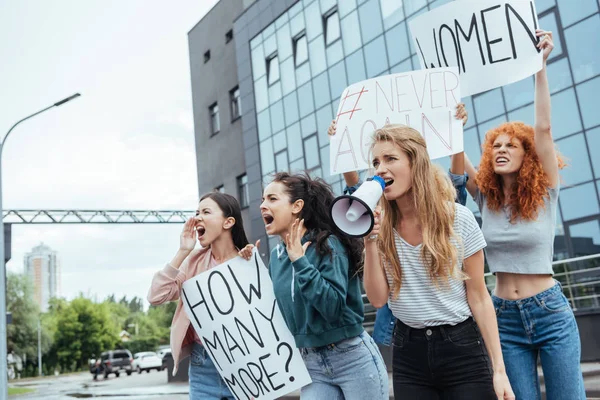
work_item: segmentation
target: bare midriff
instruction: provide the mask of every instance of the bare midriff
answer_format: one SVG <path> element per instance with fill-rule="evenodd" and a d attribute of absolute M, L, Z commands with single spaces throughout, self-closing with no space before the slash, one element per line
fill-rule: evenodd
<path fill-rule="evenodd" d="M 519 274 L 499 272 L 496 275 L 496 286 L 494 292 L 494 296 L 507 300 L 518 300 L 534 296 L 554 286 L 555 282 L 551 275 L 529 274 Z"/>

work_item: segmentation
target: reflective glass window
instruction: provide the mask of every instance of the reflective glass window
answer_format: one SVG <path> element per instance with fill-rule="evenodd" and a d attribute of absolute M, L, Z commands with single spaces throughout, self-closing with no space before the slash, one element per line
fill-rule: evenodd
<path fill-rule="evenodd" d="M 305 83 L 310 80 L 311 75 L 310 74 L 310 67 L 308 63 L 305 63 L 296 69 L 296 83 L 298 87 L 303 85 Z"/>
<path fill-rule="evenodd" d="M 559 201 L 561 205 L 562 214 L 565 221 L 585 217 L 599 213 L 598 202 L 593 182 L 582 185 L 571 188 L 567 188 L 560 190 Z"/>
<path fill-rule="evenodd" d="M 598 5 L 597 0 L 577 0 L 576 4 L 571 0 L 558 0 L 558 7 L 561 17 L 562 25 L 566 27 L 598 11 Z M 590 37 L 599 37 L 597 36 L 587 36 Z"/>
<path fill-rule="evenodd" d="M 359 23 L 357 11 L 354 11 L 342 19 L 341 23 L 344 51 L 346 55 L 350 54 L 361 47 L 362 43 L 361 34 L 359 29 L 357 29 Z"/>
<path fill-rule="evenodd" d="M 504 113 L 502 94 L 500 88 L 498 88 L 473 97 L 473 101 L 478 122 L 482 122 L 490 119 Z"/>
<path fill-rule="evenodd" d="M 260 150 L 261 168 L 263 175 L 271 173 L 274 171 L 275 165 L 273 155 L 272 139 L 270 138 L 262 142 L 261 142 L 259 146 Z"/>
<path fill-rule="evenodd" d="M 572 85 L 573 83 L 569 66 L 568 59 L 564 58 L 563 59 L 556 61 L 552 63 L 547 66 L 547 73 L 549 78 L 549 82 L 550 92 L 554 93 L 566 88 Z"/>
<path fill-rule="evenodd" d="M 277 44 L 276 35 L 274 34 L 269 37 L 263 41 L 264 51 L 266 55 L 272 54 L 276 52 L 277 50 Z"/>
<path fill-rule="evenodd" d="M 505 122 L 506 122 L 506 118 L 504 114 L 501 116 L 484 123 L 478 124 L 478 129 L 481 142 L 483 144 L 485 140 L 485 136 L 488 131 L 496 127 Z"/>
<path fill-rule="evenodd" d="M 329 126 L 331 122 L 334 117 L 334 111 L 329 104 L 316 112 L 317 126 L 317 133 L 319 137 L 319 143 L 328 143 L 329 141 L 327 131 Z"/>
<path fill-rule="evenodd" d="M 309 42 L 309 58 L 312 74 L 316 75 L 326 70 L 327 66 L 326 59 L 325 49 L 323 41 L 321 37 Z"/>
<path fill-rule="evenodd" d="M 407 29 L 406 23 L 401 23 L 385 33 L 385 35 L 387 46 L 387 51 L 390 65 L 394 65 L 410 56 L 410 51 L 408 42 Z"/>
<path fill-rule="evenodd" d="M 286 139 L 286 134 L 285 130 L 276 134 L 272 136 L 273 142 L 273 148 L 274 152 L 278 152 L 286 148 L 287 144 Z"/>
<path fill-rule="evenodd" d="M 577 224 L 569 225 L 569 232 L 575 257 L 590 255 L 600 253 L 600 220 L 593 220 L 586 222 Z"/>
<path fill-rule="evenodd" d="M 425 0 L 406 0 L 402 3 L 404 3 L 405 11 L 407 16 L 409 16 L 421 9 L 427 5 L 427 1 Z"/>
<path fill-rule="evenodd" d="M 323 17 L 325 18 L 325 45 L 329 46 L 341 37 L 340 24 L 337 11 L 335 11 Z"/>
<path fill-rule="evenodd" d="M 251 49 L 252 66 L 253 78 L 255 81 L 266 73 L 266 68 L 263 48 L 262 43 L 252 50 Z"/>
<path fill-rule="evenodd" d="M 565 39 L 568 47 L 568 51 L 575 82 L 577 83 L 592 77 L 600 73 L 600 40 L 596 39 L 600 37 L 600 15 L 596 15 L 571 27 L 565 30 Z M 571 9 L 578 9 L 579 7 L 570 6 Z"/>
<path fill-rule="evenodd" d="M 338 99 L 342 94 L 343 90 L 347 87 L 347 83 L 345 66 L 343 61 L 330 68 L 328 72 L 329 76 L 331 95 L 331 99 Z"/>
<path fill-rule="evenodd" d="M 297 36 L 301 32 L 305 30 L 304 12 L 300 12 L 300 13 L 290 19 L 290 32 L 292 36 Z"/>
<path fill-rule="evenodd" d="M 290 163 L 290 172 L 293 173 L 299 173 L 305 171 L 304 158 L 300 158 Z"/>
<path fill-rule="evenodd" d="M 267 109 L 257 114 L 257 121 L 259 140 L 261 141 L 269 137 L 272 133 L 271 128 L 270 116 L 269 109 Z"/>
<path fill-rule="evenodd" d="M 289 21 L 289 17 L 287 13 L 283 13 L 275 22 L 275 28 L 278 29 L 282 27 L 284 25 Z"/>
<path fill-rule="evenodd" d="M 255 81 L 254 86 L 255 97 L 256 107 L 257 111 L 259 112 L 268 107 L 268 92 L 266 80 L 266 76 L 264 76 Z"/>
<path fill-rule="evenodd" d="M 592 156 L 592 163 L 594 171 L 595 176 L 597 179 L 600 178 L 600 158 L 598 155 L 598 151 L 600 148 L 600 127 L 592 130 L 588 130 L 586 133 L 587 142 Z"/>
<path fill-rule="evenodd" d="M 318 36 L 323 33 L 323 26 L 321 22 L 322 15 L 320 11 L 318 2 L 314 2 L 305 8 L 305 13 L 306 31 L 309 42 Z"/>
<path fill-rule="evenodd" d="M 281 73 L 282 93 L 284 96 L 296 89 L 295 69 L 293 57 L 290 57 L 281 63 Z"/>
<path fill-rule="evenodd" d="M 576 86 L 577 93 L 584 124 L 584 127 L 589 128 L 600 124 L 600 109 L 598 105 L 598 96 L 600 93 L 600 77 L 596 78 Z"/>
<path fill-rule="evenodd" d="M 473 162 L 478 164 L 479 160 L 481 157 L 481 149 L 477 134 L 477 130 L 474 126 L 473 128 L 467 129 L 463 132 L 464 150 L 467 155 Z"/>
<path fill-rule="evenodd" d="M 424 8 L 412 15 L 406 19 L 407 27 L 410 26 L 410 21 L 422 14 L 426 13 L 428 11 L 427 8 Z M 409 33 L 409 41 L 408 39 L 409 44 L 410 54 L 416 54 L 417 51 L 414 45 L 412 38 L 410 38 L 410 31 L 408 31 Z M 416 69 L 420 69 L 418 60 L 417 59 L 416 68 Z M 411 14 L 410 13 L 409 14 L 407 10 L 407 15 Z"/>
<path fill-rule="evenodd" d="M 408 59 L 403 62 L 402 62 L 391 68 L 391 73 L 393 74 L 395 73 L 408 72 L 413 70 L 412 65 L 412 59 Z M 471 106 L 470 111 L 472 112 L 473 108 Z"/>
<path fill-rule="evenodd" d="M 520 108 L 514 111 L 508 113 L 508 120 L 512 122 L 519 121 L 529 125 L 534 125 L 534 104 L 528 106 Z"/>
<path fill-rule="evenodd" d="M 321 147 L 320 152 L 321 165 L 323 166 L 323 178 L 330 182 L 330 180 L 326 178 L 330 177 L 329 170 L 330 172 L 330 155 L 329 153 L 330 149 L 328 144 L 324 145 L 326 146 Z"/>
<path fill-rule="evenodd" d="M 270 85 L 268 89 L 269 97 L 269 101 L 271 104 L 275 102 L 280 100 L 282 96 L 281 83 L 279 80 L 272 85 Z"/>
<path fill-rule="evenodd" d="M 467 129 L 476 125 L 475 121 L 475 117 L 473 113 L 474 108 L 472 100 L 472 96 L 467 96 L 469 97 L 462 98 L 461 100 L 465 105 L 466 110 L 467 110 L 468 114 L 467 125 L 466 123 L 465 129 Z"/>
<path fill-rule="evenodd" d="M 288 155 L 290 160 L 295 160 L 300 157 L 303 157 L 302 136 L 300 130 L 300 123 L 296 123 L 288 127 L 286 131 L 287 135 L 288 151 Z"/>
<path fill-rule="evenodd" d="M 554 6 L 555 4 L 555 0 L 536 0 L 535 3 L 536 10 L 538 14 L 539 14 Z"/>
<path fill-rule="evenodd" d="M 507 110 L 509 111 L 532 102 L 534 99 L 534 81 L 533 76 L 522 80 L 502 87 Z"/>
<path fill-rule="evenodd" d="M 302 137 L 306 137 L 309 136 L 317 131 L 315 114 L 311 113 L 306 117 L 302 119 L 301 124 L 301 129 Z"/>
<path fill-rule="evenodd" d="M 288 95 L 283 98 L 284 107 L 286 120 L 288 125 L 297 122 L 299 118 L 299 110 L 297 96 L 295 91 Z"/>
<path fill-rule="evenodd" d="M 328 65 L 332 65 L 338 62 L 342 59 L 344 55 L 343 52 L 342 41 L 337 41 L 326 48 L 327 57 L 327 61 Z"/>
<path fill-rule="evenodd" d="M 448 3 L 452 2 L 454 0 L 437 0 L 430 3 L 429 8 L 430 10 L 434 10 L 433 9 Z"/>
<path fill-rule="evenodd" d="M 379 0 L 384 27 L 386 30 L 398 23 L 404 19 L 404 13 L 403 9 L 402 2 L 395 0 Z"/>
<path fill-rule="evenodd" d="M 338 12 L 341 18 L 342 18 L 351 12 L 356 9 L 357 3 L 356 5 L 356 0 L 342 0 L 344 1 L 339 1 L 338 6 Z"/>
<path fill-rule="evenodd" d="M 336 6 L 337 0 L 319 0 L 320 5 L 322 14 L 325 14 L 335 6 Z"/>
<path fill-rule="evenodd" d="M 557 141 L 557 145 L 561 152 L 568 160 L 568 167 L 561 170 L 560 174 L 564 182 L 564 186 L 575 185 L 592 179 L 593 178 L 586 145 L 584 135 L 583 133 Z"/>
<path fill-rule="evenodd" d="M 363 40 L 363 43 L 367 43 L 382 33 L 383 29 L 379 4 L 379 0 L 369 0 L 358 8 L 360 23 L 360 28 Z"/>
<path fill-rule="evenodd" d="M 366 79 L 366 75 L 364 58 L 362 49 L 361 49 L 346 58 L 346 62 L 348 78 L 348 82 L 350 82 L 350 84 L 358 82 Z"/>
<path fill-rule="evenodd" d="M 377 76 L 388 69 L 388 65 L 387 54 L 385 46 L 384 37 L 380 36 L 364 47 L 366 63 L 367 77 L 373 77 Z"/>
<path fill-rule="evenodd" d="M 303 118 L 308 114 L 314 111 L 314 103 L 313 96 L 312 85 L 309 81 L 308 83 L 302 86 L 298 90 L 298 96 L 300 111 L 300 117 Z"/>
<path fill-rule="evenodd" d="M 275 155 L 276 172 L 283 172 L 288 171 L 289 168 L 288 163 L 288 158 L 287 151 L 284 150 L 276 154 Z"/>
<path fill-rule="evenodd" d="M 563 54 L 563 47 L 560 36 L 558 32 L 557 16 L 553 11 L 542 18 L 539 19 L 539 26 L 545 30 L 553 32 L 553 36 L 554 48 L 549 58 L 550 61 L 555 58 Z"/>
<path fill-rule="evenodd" d="M 329 82 L 328 78 L 327 73 L 323 73 L 312 80 L 315 103 L 316 108 L 319 108 L 328 103 L 330 100 Z"/>
<path fill-rule="evenodd" d="M 283 111 L 283 102 L 280 100 L 272 105 L 270 108 L 271 116 L 271 126 L 273 132 L 278 132 L 285 127 Z"/>
<path fill-rule="evenodd" d="M 306 34 L 302 34 L 294 39 L 294 55 L 295 65 L 298 66 L 308 61 L 308 47 Z"/>
<path fill-rule="evenodd" d="M 275 24 L 270 24 L 263 30 L 261 34 L 262 34 L 263 42 L 272 35 L 275 31 Z"/>
<path fill-rule="evenodd" d="M 582 128 L 574 92 L 574 89 L 569 89 L 551 96 L 552 108 L 552 132 L 554 138 L 559 138 L 582 130 Z"/>
<path fill-rule="evenodd" d="M 319 148 L 318 146 L 317 135 L 314 135 L 304 139 L 304 145 L 306 168 L 308 169 L 312 169 L 320 166 Z"/>
<path fill-rule="evenodd" d="M 274 54 L 267 59 L 267 70 L 268 82 L 269 86 L 274 84 L 274 83 L 279 81 L 280 77 L 279 68 L 279 60 L 277 54 Z"/>
<path fill-rule="evenodd" d="M 220 130 L 220 125 L 219 110 L 218 105 L 219 104 L 215 103 L 209 107 L 210 122 L 211 134 L 213 135 L 219 132 Z"/>

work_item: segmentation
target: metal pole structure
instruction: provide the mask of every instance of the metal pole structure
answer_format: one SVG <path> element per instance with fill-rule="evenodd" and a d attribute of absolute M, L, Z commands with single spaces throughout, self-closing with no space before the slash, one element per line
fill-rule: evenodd
<path fill-rule="evenodd" d="M 42 376 L 42 361 L 41 342 L 41 323 L 39 317 L 38 320 L 38 376 Z"/>
<path fill-rule="evenodd" d="M 7 354 L 7 332 L 6 309 L 6 277 L 5 254 L 4 231 L 2 197 L 2 151 L 8 137 L 14 128 L 22 122 L 44 112 L 51 108 L 60 106 L 80 96 L 81 94 L 77 93 L 24 118 L 15 123 L 9 130 L 0 143 L 0 211 L 2 215 L 0 215 L 0 400 L 8 400 L 8 377 Z"/>

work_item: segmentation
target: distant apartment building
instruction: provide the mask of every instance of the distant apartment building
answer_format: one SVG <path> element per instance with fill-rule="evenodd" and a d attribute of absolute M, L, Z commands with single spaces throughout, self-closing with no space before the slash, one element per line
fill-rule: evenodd
<path fill-rule="evenodd" d="M 33 283 L 34 289 L 34 298 L 42 311 L 46 311 L 48 307 L 48 303 L 50 298 L 59 296 L 60 290 L 60 268 L 56 252 L 46 245 L 41 242 L 39 246 L 34 247 L 30 253 L 26 253 L 24 258 L 25 272 L 30 278 Z"/>

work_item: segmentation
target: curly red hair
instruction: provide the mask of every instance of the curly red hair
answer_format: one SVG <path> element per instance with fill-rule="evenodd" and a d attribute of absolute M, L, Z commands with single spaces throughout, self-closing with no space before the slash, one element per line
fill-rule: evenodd
<path fill-rule="evenodd" d="M 493 143 L 500 134 L 506 134 L 510 137 L 518 139 L 521 143 L 525 152 L 522 165 L 519 169 L 515 187 L 510 196 L 508 203 L 511 213 L 510 220 L 513 224 L 517 219 L 528 220 L 535 220 L 539 210 L 545 206 L 545 200 L 548 196 L 549 180 L 543 168 L 535 149 L 534 136 L 534 128 L 521 122 L 507 122 L 487 132 L 482 148 L 483 152 L 476 182 L 482 194 L 486 196 L 487 206 L 492 211 L 500 211 L 505 201 L 501 176 L 495 173 L 493 165 Z M 563 158 L 557 151 L 557 160 L 560 170 L 566 165 Z"/>

